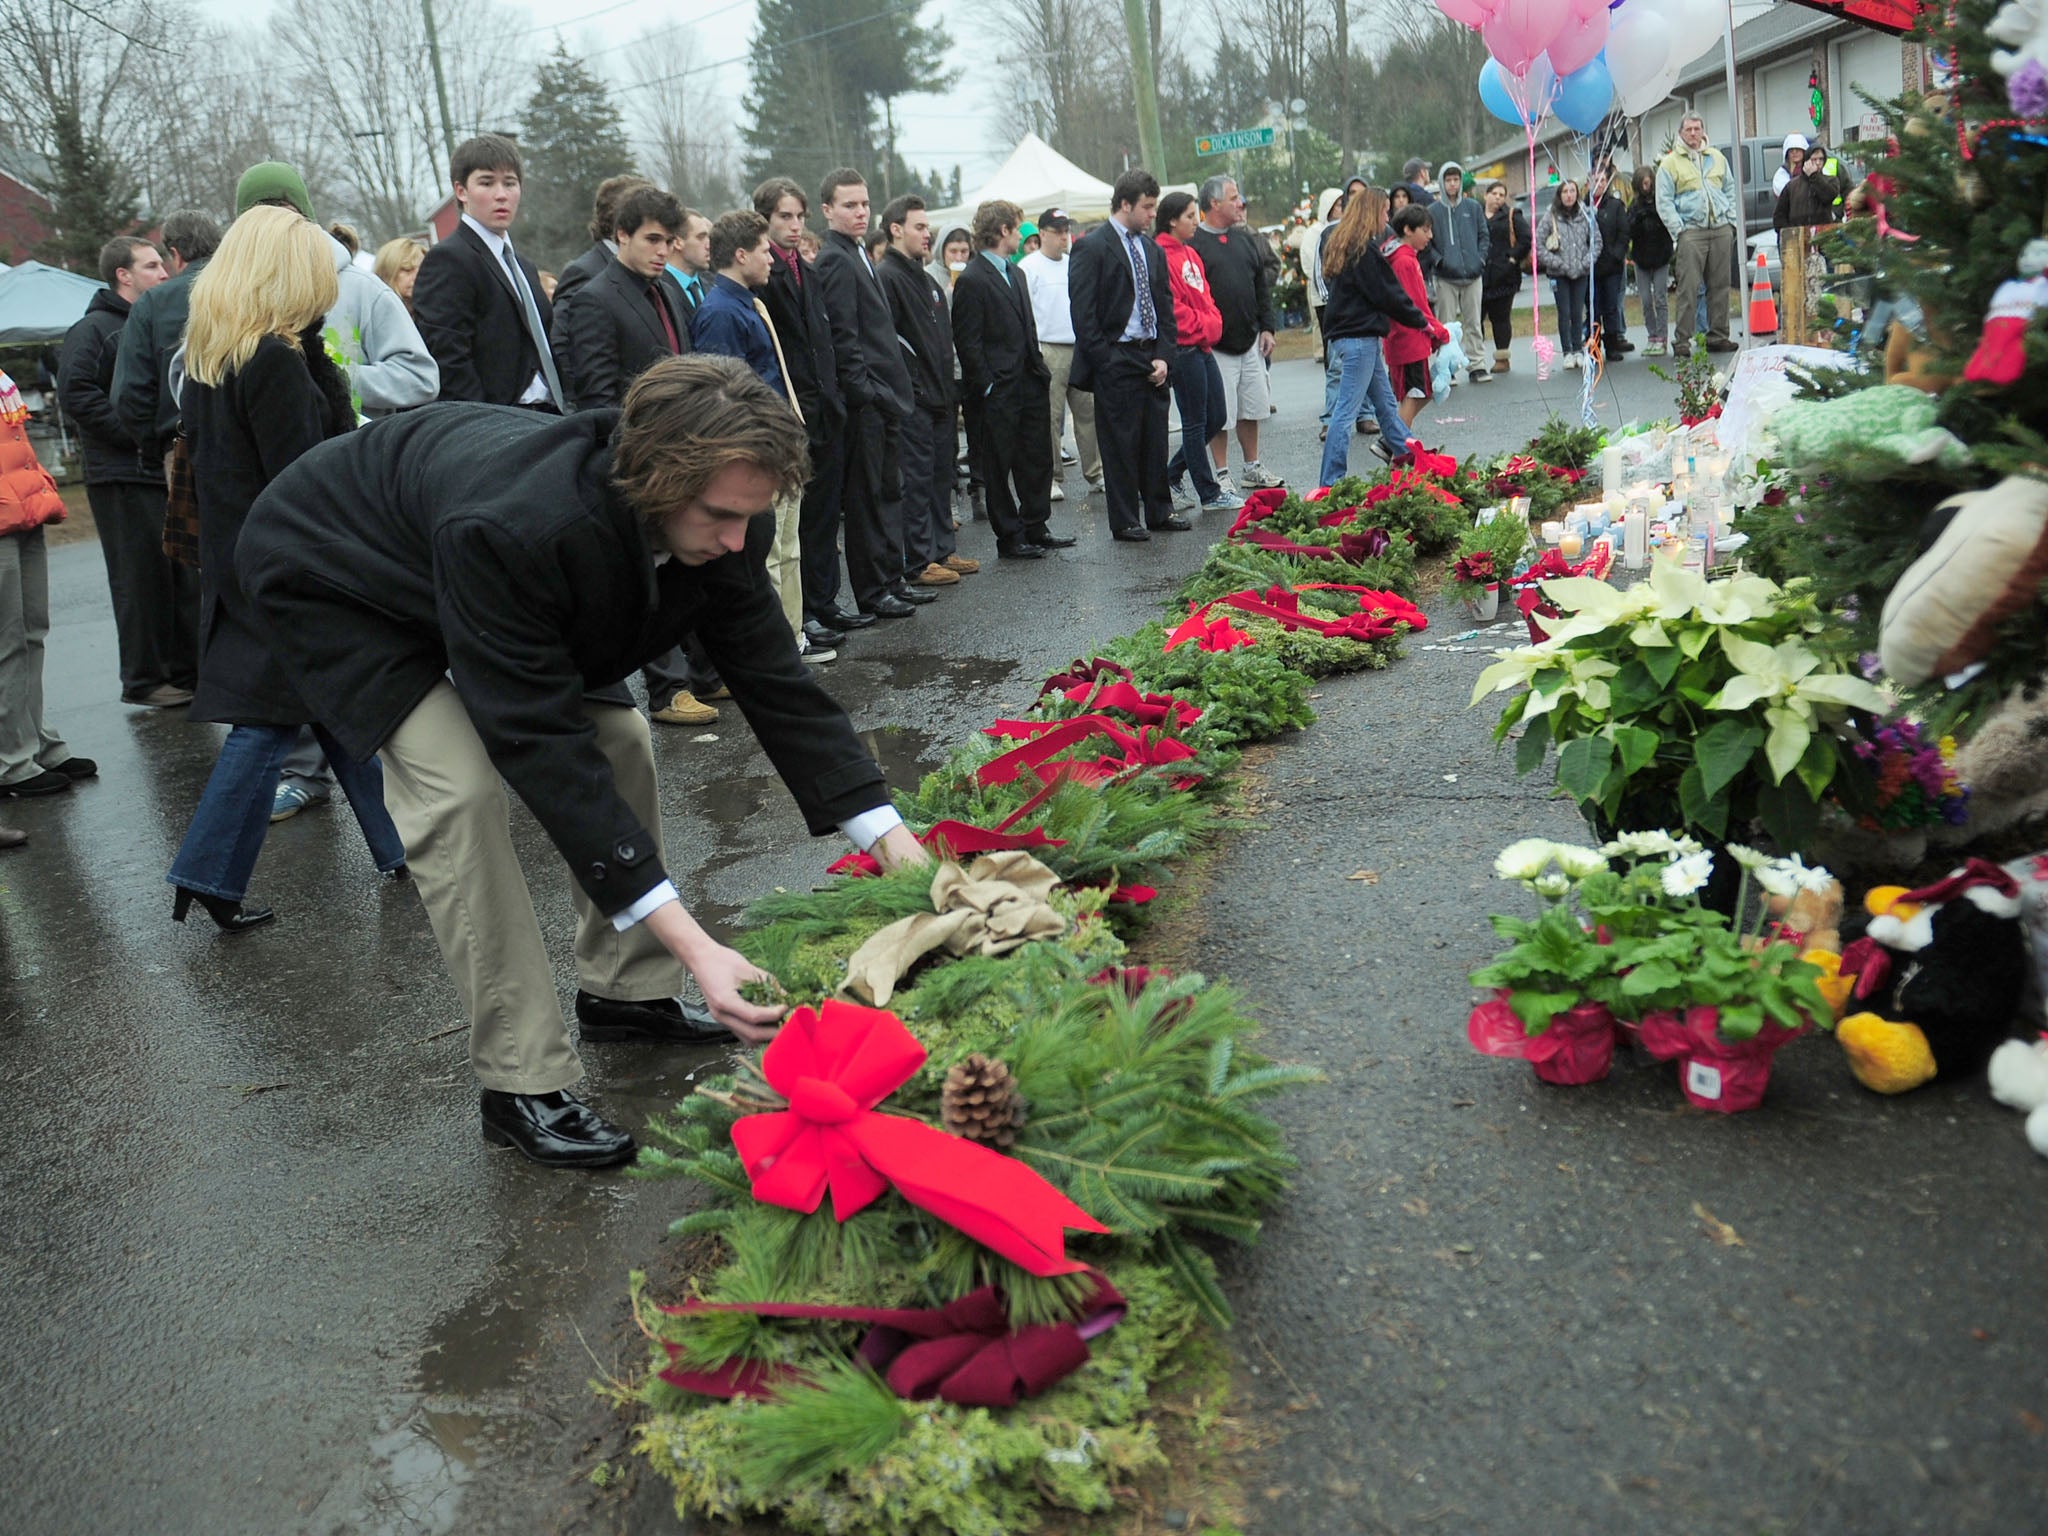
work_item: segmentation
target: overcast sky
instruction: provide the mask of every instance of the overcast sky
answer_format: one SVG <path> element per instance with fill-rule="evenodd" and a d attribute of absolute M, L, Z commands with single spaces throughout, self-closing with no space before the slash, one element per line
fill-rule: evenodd
<path fill-rule="evenodd" d="M 754 0 L 549 0 L 523 7 L 536 31 L 536 52 L 550 47 L 557 32 L 574 52 L 593 57 L 593 66 L 622 81 L 628 78 L 628 51 L 618 48 L 650 30 L 686 23 L 694 29 L 699 62 L 706 65 L 731 60 L 704 76 L 723 104 L 720 126 L 731 126 L 748 81 L 745 59 L 754 23 Z M 919 14 L 925 23 L 943 22 L 956 39 L 949 63 L 960 72 L 960 81 L 946 95 L 901 97 L 896 104 L 898 151 L 915 166 L 947 171 L 957 162 L 969 190 L 989 178 L 1013 146 L 1014 133 L 989 104 L 998 64 L 984 49 L 977 64 L 959 40 L 973 29 L 959 0 L 934 0 Z M 223 22 L 240 24 L 267 13 L 270 0 L 201 0 L 208 12 Z M 848 20 L 884 9 L 890 0 L 843 0 Z"/>

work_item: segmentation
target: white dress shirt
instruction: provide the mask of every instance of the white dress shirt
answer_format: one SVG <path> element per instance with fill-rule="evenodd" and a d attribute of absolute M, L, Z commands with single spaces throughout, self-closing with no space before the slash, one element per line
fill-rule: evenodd
<path fill-rule="evenodd" d="M 511 244 L 509 237 L 490 230 L 465 212 L 461 217 L 462 222 L 481 238 L 490 250 L 492 256 L 513 280 L 520 292 L 522 310 L 533 299 L 516 260 L 508 263 L 505 255 Z M 551 399 L 544 372 L 537 370 L 517 402 L 522 405 L 539 403 Z M 546 337 L 536 337 L 536 346 L 547 346 Z M 538 305 L 533 303 L 534 314 L 538 314 Z"/>
<path fill-rule="evenodd" d="M 1076 340 L 1069 299 L 1070 258 L 1052 259 L 1041 250 L 1026 255 L 1016 264 L 1027 282 L 1039 341 L 1072 346 Z"/>

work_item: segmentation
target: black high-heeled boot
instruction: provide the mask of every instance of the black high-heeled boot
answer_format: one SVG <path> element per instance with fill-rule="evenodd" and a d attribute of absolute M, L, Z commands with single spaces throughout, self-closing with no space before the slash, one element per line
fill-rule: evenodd
<path fill-rule="evenodd" d="M 173 921 L 183 922 L 192 903 L 196 900 L 206 911 L 221 931 L 231 934 L 243 932 L 274 920 L 276 913 L 267 906 L 250 906 L 176 886 Z"/>

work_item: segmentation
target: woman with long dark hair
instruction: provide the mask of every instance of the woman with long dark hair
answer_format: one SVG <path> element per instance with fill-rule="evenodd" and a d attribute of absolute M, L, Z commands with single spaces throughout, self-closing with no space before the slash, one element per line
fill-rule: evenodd
<path fill-rule="evenodd" d="M 1669 324 L 1668 305 L 1670 269 L 1676 245 L 1656 209 L 1656 166 L 1646 165 L 1637 167 L 1632 178 L 1634 197 L 1629 213 L 1630 254 L 1635 265 L 1648 340 L 1644 351 L 1647 357 L 1666 356 Z"/>
<path fill-rule="evenodd" d="M 1352 423 L 1369 400 L 1382 429 L 1373 449 L 1389 462 L 1408 458 L 1418 445 L 1398 410 L 1383 354 L 1383 341 L 1394 321 L 1430 332 L 1441 344 L 1449 334 L 1418 308 L 1402 287 L 1380 245 L 1387 223 L 1387 196 L 1376 188 L 1365 188 L 1349 202 L 1339 223 L 1323 238 L 1322 261 L 1331 299 L 1325 311 L 1325 338 L 1339 359 L 1340 377 L 1317 484 L 1326 487 L 1345 474 Z"/>
<path fill-rule="evenodd" d="M 1590 300 L 1591 276 L 1600 251 L 1600 232 L 1582 202 L 1577 182 L 1566 179 L 1557 186 L 1550 209 L 1543 213 L 1536 233 L 1539 269 L 1548 273 L 1552 281 L 1563 369 L 1583 368 L 1590 331 Z"/>
<path fill-rule="evenodd" d="M 184 358 L 183 427 L 190 446 L 200 525 L 201 610 L 199 683 L 189 718 L 232 725 L 167 878 L 177 891 L 173 915 L 180 922 L 196 900 L 224 932 L 240 932 L 272 919 L 271 908 L 244 904 L 248 882 L 269 825 L 280 768 L 302 725 L 311 723 L 383 874 L 404 872 L 404 848 L 383 803 L 380 766 L 352 759 L 312 717 L 275 660 L 237 580 L 234 556 L 241 529 L 258 495 L 287 465 L 328 437 L 352 430 L 356 421 L 346 378 L 327 355 L 322 338 L 324 318 L 339 296 L 331 245 L 323 231 L 293 210 L 258 205 L 238 217 L 192 290 Z"/>

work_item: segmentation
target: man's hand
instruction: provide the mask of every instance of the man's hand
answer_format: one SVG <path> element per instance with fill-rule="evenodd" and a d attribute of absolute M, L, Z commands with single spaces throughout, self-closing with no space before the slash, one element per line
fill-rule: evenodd
<path fill-rule="evenodd" d="M 774 980 L 736 951 L 713 940 L 679 902 L 667 902 L 644 920 L 664 946 L 685 966 L 698 983 L 712 1016 L 741 1040 L 754 1045 L 772 1039 L 787 1008 L 754 1005 L 741 998 L 738 988 L 746 982 Z"/>
<path fill-rule="evenodd" d="M 928 864 L 932 859 L 927 849 L 920 844 L 907 826 L 899 823 L 874 844 L 869 851 L 885 872 Z"/>
<path fill-rule="evenodd" d="M 1257 339 L 1257 348 L 1262 360 L 1270 360 L 1275 347 L 1275 336 L 1271 331 L 1261 331 Z"/>
<path fill-rule="evenodd" d="M 1150 383 L 1152 387 L 1158 388 L 1163 387 L 1167 384 L 1169 375 L 1168 365 L 1164 360 L 1154 359 L 1151 366 Z"/>

